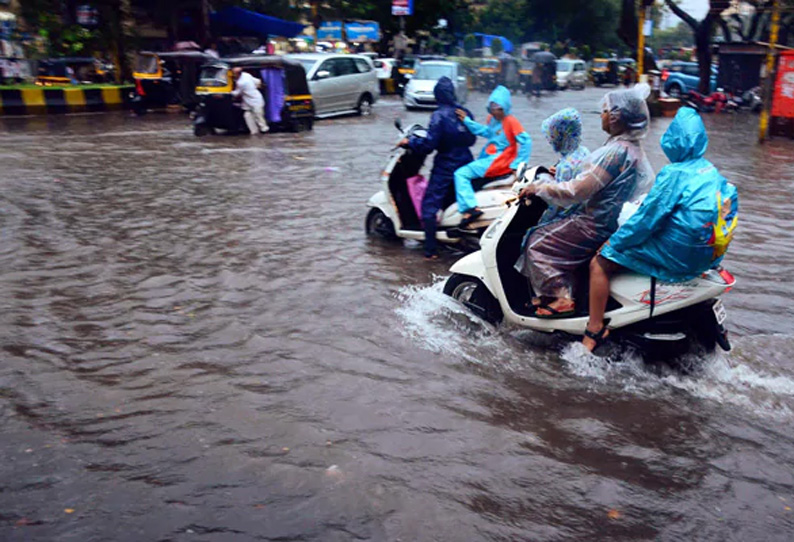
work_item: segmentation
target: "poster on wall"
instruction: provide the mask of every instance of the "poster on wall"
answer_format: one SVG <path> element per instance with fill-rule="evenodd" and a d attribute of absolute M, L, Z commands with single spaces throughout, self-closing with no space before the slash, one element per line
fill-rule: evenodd
<path fill-rule="evenodd" d="M 392 0 L 392 16 L 409 16 L 413 15 L 413 0 Z"/>

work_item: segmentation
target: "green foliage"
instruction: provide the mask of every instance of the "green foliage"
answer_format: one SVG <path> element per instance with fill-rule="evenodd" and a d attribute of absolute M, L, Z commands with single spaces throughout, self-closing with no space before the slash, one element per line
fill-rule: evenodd
<path fill-rule="evenodd" d="M 494 56 L 497 56 L 504 51 L 504 47 L 502 41 L 499 39 L 493 39 L 491 43 L 491 51 Z"/>
<path fill-rule="evenodd" d="M 477 38 L 472 34 L 467 34 L 463 41 L 463 45 L 465 53 L 467 57 L 472 57 L 475 50 L 477 46 Z"/>

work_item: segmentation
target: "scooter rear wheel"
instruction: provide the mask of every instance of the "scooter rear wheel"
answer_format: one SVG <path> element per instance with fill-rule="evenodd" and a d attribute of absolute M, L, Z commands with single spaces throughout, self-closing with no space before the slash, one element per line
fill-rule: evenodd
<path fill-rule="evenodd" d="M 394 241 L 398 239 L 393 222 L 378 208 L 372 208 L 367 215 L 365 223 L 366 234 L 371 235 L 378 236 L 386 240 Z"/>

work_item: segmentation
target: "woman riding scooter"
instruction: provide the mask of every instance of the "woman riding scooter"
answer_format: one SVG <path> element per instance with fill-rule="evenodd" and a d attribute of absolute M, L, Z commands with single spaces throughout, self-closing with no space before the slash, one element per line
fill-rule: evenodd
<path fill-rule="evenodd" d="M 556 318 L 572 316 L 576 313 L 573 292 L 577 272 L 590 261 L 598 249 L 618 227 L 618 217 L 625 202 L 634 200 L 647 194 L 654 180 L 653 172 L 640 142 L 648 130 L 650 115 L 645 101 L 650 91 L 648 85 L 640 85 L 629 90 L 619 90 L 608 93 L 602 103 L 602 129 L 610 135 L 605 145 L 593 153 L 580 174 L 569 182 L 532 184 L 522 190 L 520 198 L 536 195 L 549 203 L 564 207 L 581 204 L 565 218 L 538 226 L 531 231 L 524 251 L 515 266 L 516 270 L 529 277 L 533 291 L 539 302 L 533 315 L 539 318 Z"/>
<path fill-rule="evenodd" d="M 411 137 L 400 142 L 400 146 L 409 148 L 413 151 L 422 154 L 428 154 L 437 150 L 431 175 L 422 202 L 422 219 L 425 235 L 424 246 L 426 259 L 438 259 L 436 244 L 437 215 L 442 206 L 445 197 L 453 183 L 453 176 L 456 170 L 472 161 L 473 157 L 470 148 L 475 142 L 476 138 L 463 124 L 456 115 L 456 110 L 461 110 L 473 118 L 471 112 L 456 103 L 454 84 L 448 77 L 441 77 L 434 88 L 434 94 L 439 108 L 433 113 L 427 133 L 427 137 Z"/>

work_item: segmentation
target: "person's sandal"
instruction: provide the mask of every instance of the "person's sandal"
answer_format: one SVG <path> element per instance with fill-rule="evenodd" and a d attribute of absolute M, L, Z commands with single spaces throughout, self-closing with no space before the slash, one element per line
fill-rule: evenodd
<path fill-rule="evenodd" d="M 458 228 L 464 228 L 474 222 L 480 217 L 484 214 L 483 211 L 476 208 L 466 213 L 467 216 L 464 217 L 459 224 Z"/>
<path fill-rule="evenodd" d="M 606 341 L 609 337 L 605 335 L 608 330 L 609 319 L 605 319 L 602 328 L 597 332 L 593 332 L 585 328 L 584 335 L 595 343 L 594 347 L 589 351 L 594 354 Z"/>
<path fill-rule="evenodd" d="M 560 311 L 561 310 L 556 309 L 548 304 L 542 303 L 536 307 L 533 316 L 542 319 L 557 319 L 566 318 L 575 315 L 575 306 L 572 306 L 568 309 Z M 539 314 L 538 311 L 542 309 L 549 312 L 551 314 Z"/>

